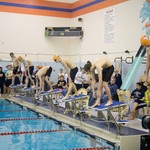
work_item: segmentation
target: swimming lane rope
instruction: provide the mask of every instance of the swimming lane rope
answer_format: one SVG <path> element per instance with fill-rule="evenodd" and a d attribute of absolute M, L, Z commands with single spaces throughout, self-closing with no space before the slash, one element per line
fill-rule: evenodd
<path fill-rule="evenodd" d="M 5 119 L 0 119 L 0 122 L 8 121 L 12 121 L 23 120 L 39 120 L 44 118 L 7 118 Z"/>
<path fill-rule="evenodd" d="M 25 111 L 27 110 L 0 110 L 0 112 L 16 112 Z"/>
<path fill-rule="evenodd" d="M 108 147 L 99 147 L 87 148 L 81 148 L 69 149 L 72 150 L 106 150 L 111 149 L 111 148 L 107 146 Z"/>
<path fill-rule="evenodd" d="M 9 135 L 14 135 L 23 134 L 27 134 L 40 133 L 54 132 L 57 132 L 70 131 L 66 129 L 67 130 L 63 129 L 65 130 L 39 130 L 31 131 L 27 131 L 13 132 L 8 132 L 0 133 L 0 136 Z"/>

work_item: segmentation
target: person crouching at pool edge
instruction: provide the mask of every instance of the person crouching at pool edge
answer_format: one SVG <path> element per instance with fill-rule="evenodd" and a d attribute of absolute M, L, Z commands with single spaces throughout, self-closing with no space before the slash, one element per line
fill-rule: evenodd
<path fill-rule="evenodd" d="M 85 64 L 84 69 L 87 72 L 91 72 L 92 80 L 92 88 L 93 96 L 95 95 L 95 91 L 94 89 L 96 81 L 95 76 L 95 70 L 97 70 L 98 74 L 98 87 L 96 92 L 97 98 L 95 103 L 92 107 L 92 108 L 96 106 L 99 106 L 100 104 L 101 97 L 102 95 L 102 90 L 104 86 L 104 90 L 105 89 L 108 96 L 108 100 L 106 104 L 104 105 L 107 106 L 108 106 L 112 104 L 113 103 L 112 100 L 111 94 L 110 90 L 108 86 L 108 82 L 109 82 L 114 71 L 114 67 L 112 61 L 111 61 L 107 58 L 101 58 L 99 59 L 98 59 L 94 62 L 93 63 L 89 63 Z"/>

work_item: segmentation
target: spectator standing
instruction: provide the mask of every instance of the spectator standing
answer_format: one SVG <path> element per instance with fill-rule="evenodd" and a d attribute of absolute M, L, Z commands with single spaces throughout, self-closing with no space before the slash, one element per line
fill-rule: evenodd
<path fill-rule="evenodd" d="M 5 83 L 7 94 L 10 94 L 11 90 L 10 86 L 12 83 L 12 78 L 13 72 L 12 71 L 12 67 L 13 66 L 10 65 L 6 66 L 7 70 L 5 74 L 6 79 Z"/>
<path fill-rule="evenodd" d="M 0 94 L 4 94 L 4 87 L 5 79 L 5 75 L 3 71 L 2 67 L 0 67 Z"/>

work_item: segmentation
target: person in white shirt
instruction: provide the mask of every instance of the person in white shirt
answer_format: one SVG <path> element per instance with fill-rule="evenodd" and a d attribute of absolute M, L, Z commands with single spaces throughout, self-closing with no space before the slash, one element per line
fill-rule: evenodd
<path fill-rule="evenodd" d="M 74 83 L 75 83 L 77 90 L 78 90 L 83 87 L 84 82 L 88 82 L 88 77 L 84 69 L 81 70 L 83 71 L 78 71 L 75 77 Z"/>

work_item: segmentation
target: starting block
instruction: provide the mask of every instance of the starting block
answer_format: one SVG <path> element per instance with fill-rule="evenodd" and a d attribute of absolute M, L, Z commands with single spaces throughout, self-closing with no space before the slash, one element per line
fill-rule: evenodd
<path fill-rule="evenodd" d="M 37 87 L 33 88 L 29 87 L 30 88 L 24 88 L 23 87 L 22 92 L 25 92 L 25 95 L 28 96 L 34 96 L 36 88 Z"/>
<path fill-rule="evenodd" d="M 9 87 L 12 89 L 13 89 L 15 96 L 17 93 L 20 97 L 21 95 L 21 90 L 23 86 L 24 88 L 24 85 L 16 84 L 18 85 L 13 85 Z"/>
<path fill-rule="evenodd" d="M 90 112 L 88 111 L 88 107 L 89 97 L 88 95 L 81 94 L 77 94 L 79 95 L 70 96 L 66 99 L 61 100 L 66 103 L 71 103 L 72 105 L 73 106 L 69 108 L 67 107 L 64 113 L 68 113 L 66 112 L 71 111 L 73 112 L 73 116 L 75 117 L 77 113 L 78 114 L 83 113 L 83 109 L 81 112 L 81 108 L 82 110 L 84 103 L 85 105 L 84 113 L 86 111 Z"/>
<path fill-rule="evenodd" d="M 22 91 L 26 92 L 30 91 L 34 91 L 38 89 L 39 91 L 40 87 L 33 87 L 35 88 L 30 87 L 28 88 L 23 88 Z"/>
<path fill-rule="evenodd" d="M 9 86 L 13 89 L 19 88 L 24 86 L 23 85 L 18 84 L 16 85 Z"/>
<path fill-rule="evenodd" d="M 36 99 L 35 98 L 35 93 L 38 88 L 39 91 L 40 87 L 33 87 L 35 88 L 30 87 L 28 88 L 22 88 L 21 93 L 22 91 L 22 95 L 26 95 L 24 96 L 33 98 L 32 102 L 35 103 Z"/>
<path fill-rule="evenodd" d="M 45 103 L 49 103 L 53 110 L 56 111 L 57 109 L 58 104 L 59 106 L 59 102 L 57 100 L 59 99 L 61 92 L 62 94 L 62 89 L 53 89 L 55 90 L 42 92 L 41 91 L 40 95 L 43 99 L 44 104 Z"/>
<path fill-rule="evenodd" d="M 35 88 L 23 88 L 22 90 L 23 92 L 27 92 L 35 89 L 36 90 Z"/>
<path fill-rule="evenodd" d="M 106 122 L 108 126 L 108 130 L 110 130 L 110 123 L 114 123 L 117 129 L 119 134 L 120 134 L 121 126 L 123 124 L 125 124 L 129 122 L 130 121 L 124 120 L 122 120 L 121 115 L 121 108 L 126 106 L 128 104 L 126 103 L 113 100 L 113 104 L 109 105 L 110 106 L 105 106 L 106 103 L 102 103 L 100 106 L 97 106 L 93 108 L 96 111 L 98 111 L 98 119 L 100 119 L 104 121 L 102 122 Z M 117 118 L 113 116 L 112 112 L 114 108 L 118 108 L 119 112 L 118 110 L 118 117 L 117 121 L 115 118 Z M 108 112 L 107 113 L 106 117 L 105 118 L 104 111 Z"/>

